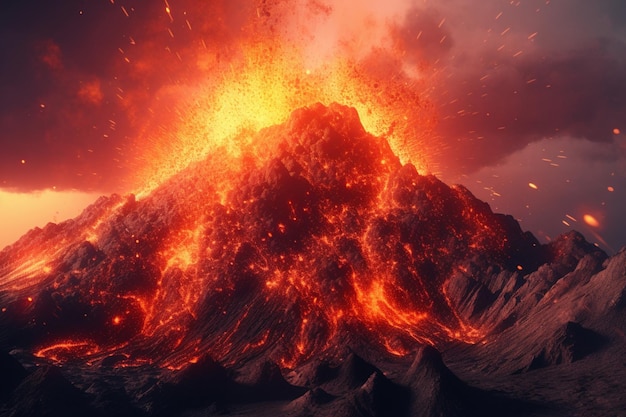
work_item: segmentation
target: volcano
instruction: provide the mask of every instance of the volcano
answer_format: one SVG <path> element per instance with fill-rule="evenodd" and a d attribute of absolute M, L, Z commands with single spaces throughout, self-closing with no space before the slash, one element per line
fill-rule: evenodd
<path fill-rule="evenodd" d="M 384 139 L 365 132 L 354 108 L 318 104 L 294 111 L 286 123 L 236 138 L 246 145 L 236 152 L 226 147 L 183 170 L 146 195 L 102 197 L 73 220 L 32 230 L 0 253 L 0 346 L 3 371 L 0 380 L 0 410 L 7 415 L 210 415 L 457 416 L 524 415 L 532 416 L 611 415 L 626 408 L 624 396 L 626 308 L 626 251 L 610 257 L 575 231 L 542 245 L 510 216 L 495 213 L 461 185 L 448 186 L 431 175 L 421 175 L 412 164 L 402 164 Z"/>

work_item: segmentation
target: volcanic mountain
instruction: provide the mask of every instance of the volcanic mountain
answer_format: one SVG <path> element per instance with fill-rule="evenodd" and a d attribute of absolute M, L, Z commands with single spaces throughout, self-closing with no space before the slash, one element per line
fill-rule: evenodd
<path fill-rule="evenodd" d="M 247 145 L 235 151 L 227 147 L 188 167 L 142 198 L 115 195 L 100 198 L 75 219 L 33 230 L 0 253 L 0 347 L 4 371 L 0 379 L 0 411 L 8 415 L 59 415 L 93 413 L 124 415 L 333 415 L 338 416 L 421 415 L 610 415 L 612 410 L 626 408 L 622 395 L 625 359 L 626 251 L 609 257 L 574 231 L 543 246 L 510 216 L 496 214 L 461 185 L 447 186 L 432 175 L 420 175 L 412 164 L 402 165 L 385 140 L 366 133 L 354 108 L 318 104 L 295 111 L 286 123 L 237 140 Z"/>

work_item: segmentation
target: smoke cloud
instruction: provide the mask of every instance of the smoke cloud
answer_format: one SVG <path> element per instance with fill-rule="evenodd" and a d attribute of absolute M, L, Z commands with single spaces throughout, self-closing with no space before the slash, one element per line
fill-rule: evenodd
<path fill-rule="evenodd" d="M 423 120 L 416 116 L 428 108 L 434 122 L 417 139 L 407 135 L 405 145 L 414 154 L 424 151 L 430 155 L 431 170 L 448 181 L 508 163 L 509 157 L 540 141 L 573 138 L 607 144 L 623 141 L 623 116 L 626 112 L 626 7 L 620 0 L 545 0 L 465 2 L 460 0 L 438 1 L 371 1 L 288 0 L 226 1 L 171 0 L 157 3 L 128 0 L 51 2 L 34 0 L 6 2 L 0 20 L 0 189 L 24 192 L 45 189 L 117 192 L 134 191 L 134 174 L 142 165 L 153 162 L 156 148 L 167 149 L 176 139 L 174 126 L 186 117 L 183 110 L 204 103 L 198 94 L 211 95 L 226 75 L 236 76 L 237 63 L 247 59 L 241 45 L 261 44 L 268 61 L 285 49 L 298 50 L 304 66 L 314 72 L 339 55 L 351 64 L 355 73 L 366 75 L 373 85 L 385 82 L 389 87 L 376 90 L 385 104 L 403 108 L 402 118 L 416 130 L 424 130 Z M 213 86 L 207 89 L 194 88 L 200 84 Z"/>

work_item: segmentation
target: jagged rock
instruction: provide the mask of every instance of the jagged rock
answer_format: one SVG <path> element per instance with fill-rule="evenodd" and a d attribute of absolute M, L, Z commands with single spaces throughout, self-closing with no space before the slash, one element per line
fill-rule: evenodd
<path fill-rule="evenodd" d="M 98 380 L 86 389 L 86 393 L 92 395 L 93 399 L 91 403 L 92 408 L 99 411 L 103 415 L 126 417 L 141 417 L 144 413 L 134 404 L 132 399 L 124 387 L 114 386 L 102 380 Z"/>
<path fill-rule="evenodd" d="M 559 364 L 570 363 L 581 359 L 599 349 L 604 343 L 606 339 L 594 331 L 584 328 L 580 324 L 573 322 L 568 322 L 556 331 L 540 350 L 532 356 L 532 360 L 525 370 L 531 370 Z"/>
<path fill-rule="evenodd" d="M 381 371 L 353 352 L 350 352 L 340 364 L 334 367 L 323 364 L 316 368 L 316 372 L 311 380 L 312 386 L 320 385 L 331 393 L 338 393 L 357 388 L 366 382 L 371 375 Z"/>
<path fill-rule="evenodd" d="M 387 417 L 402 416 L 407 414 L 409 402 L 409 394 L 408 390 L 393 383 L 379 372 L 374 372 L 368 379 L 353 395 L 354 406 L 361 414 L 366 415 L 380 417 Z"/>
<path fill-rule="evenodd" d="M 6 414 L 12 416 L 35 417 L 51 417 L 66 416 L 93 415 L 97 412 L 90 406 L 88 397 L 69 382 L 57 367 L 45 366 L 39 368 L 22 380 L 13 392 L 9 400 L 5 405 Z"/>
<path fill-rule="evenodd" d="M 305 388 L 292 385 L 287 382 L 277 364 L 269 361 L 265 361 L 254 365 L 251 370 L 249 367 L 242 372 L 236 380 L 239 385 L 236 389 L 236 402 L 249 402 L 292 399 L 297 398 L 307 391 Z"/>
<path fill-rule="evenodd" d="M 27 373 L 23 366 L 12 356 L 10 354 L 0 351 L 0 368 L 2 372 L 0 376 L 0 403 L 3 403 L 11 395 L 13 391 L 26 377 Z"/>
<path fill-rule="evenodd" d="M 222 403 L 230 401 L 235 384 L 229 377 L 225 368 L 216 362 L 206 354 L 195 363 L 191 364 L 182 370 L 172 375 L 170 379 L 162 382 L 151 392 L 152 404 L 151 408 L 156 415 L 170 415 L 180 410 L 199 408 L 216 403 Z"/>
<path fill-rule="evenodd" d="M 320 415 L 324 412 L 323 409 L 331 407 L 324 407 L 335 399 L 336 397 L 319 388 L 315 388 L 308 391 L 300 397 L 290 402 L 285 408 L 285 412 L 289 413 L 289 415 L 302 416 Z"/>
<path fill-rule="evenodd" d="M 411 388 L 410 409 L 410 416 L 457 416 L 472 415 L 475 410 L 471 409 L 472 405 L 468 400 L 470 393 L 469 387 L 456 377 L 444 364 L 440 353 L 435 349 L 429 346 L 424 346 L 418 350 L 412 363 L 403 378 L 403 383 Z"/>

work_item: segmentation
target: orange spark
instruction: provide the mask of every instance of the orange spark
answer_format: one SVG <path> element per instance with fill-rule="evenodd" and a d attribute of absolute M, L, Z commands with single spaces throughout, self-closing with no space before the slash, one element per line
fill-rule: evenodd
<path fill-rule="evenodd" d="M 598 220 L 593 216 L 589 214 L 585 214 L 583 217 L 583 220 L 590 226 L 596 228 L 600 226 L 600 224 Z"/>
<path fill-rule="evenodd" d="M 538 186 L 535 184 L 531 182 L 530 183 L 529 181 L 528 186 L 531 188 L 535 190 L 538 190 Z"/>

